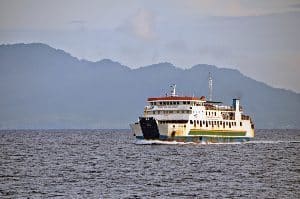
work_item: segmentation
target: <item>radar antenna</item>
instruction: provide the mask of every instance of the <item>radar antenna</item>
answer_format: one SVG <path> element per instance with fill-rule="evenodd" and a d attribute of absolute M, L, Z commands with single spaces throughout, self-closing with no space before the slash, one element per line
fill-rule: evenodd
<path fill-rule="evenodd" d="M 176 93 L 176 84 L 173 84 L 170 86 L 172 90 L 171 91 L 171 96 L 173 97 L 177 96 Z"/>
<path fill-rule="evenodd" d="M 213 82 L 211 73 L 209 72 L 208 86 L 209 90 L 209 101 L 212 101 L 212 96 L 213 86 Z"/>

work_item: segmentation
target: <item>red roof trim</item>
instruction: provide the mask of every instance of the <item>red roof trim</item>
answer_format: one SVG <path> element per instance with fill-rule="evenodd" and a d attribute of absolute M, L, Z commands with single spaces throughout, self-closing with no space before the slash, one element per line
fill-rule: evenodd
<path fill-rule="evenodd" d="M 196 97 L 190 97 L 186 96 L 182 97 L 176 96 L 168 96 L 166 97 L 152 97 L 148 98 L 148 101 L 165 101 L 169 100 L 167 101 L 173 100 L 171 101 L 176 100 L 200 100 L 200 98 Z"/>

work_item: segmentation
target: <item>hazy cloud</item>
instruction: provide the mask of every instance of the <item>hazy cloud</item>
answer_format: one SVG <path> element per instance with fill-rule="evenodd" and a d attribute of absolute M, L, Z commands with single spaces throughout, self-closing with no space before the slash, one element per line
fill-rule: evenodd
<path fill-rule="evenodd" d="M 139 37 L 143 39 L 148 40 L 154 39 L 156 35 L 155 32 L 154 15 L 150 12 L 144 9 L 140 9 L 138 13 L 134 16 L 132 20 L 132 24 L 133 32 Z"/>
<path fill-rule="evenodd" d="M 193 15 L 204 16 L 257 16 L 270 14 L 274 13 L 278 13 L 289 12 L 294 10 L 290 5 L 297 5 L 297 0 L 287 0 L 257 1 L 235 0 L 228 0 L 224 1 L 220 0 L 187 0 L 183 1 L 179 0 L 174 0 L 177 6 L 182 8 L 182 10 Z"/>

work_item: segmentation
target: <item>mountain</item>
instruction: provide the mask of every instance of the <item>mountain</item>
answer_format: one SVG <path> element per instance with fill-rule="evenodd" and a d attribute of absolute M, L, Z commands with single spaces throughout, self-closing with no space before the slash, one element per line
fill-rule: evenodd
<path fill-rule="evenodd" d="M 215 66 L 200 64 L 188 69 L 177 68 L 170 63 L 163 63 L 132 69 L 119 63 L 106 59 L 96 62 L 92 62 L 85 60 L 80 60 L 61 50 L 53 48 L 44 44 L 35 43 L 27 44 L 0 45 L 0 129 L 13 128 L 129 128 L 128 123 L 135 121 L 143 111 L 147 97 L 163 95 L 169 91 L 169 85 L 175 82 L 179 94 L 200 96 L 208 94 L 207 82 L 209 71 L 213 76 L 213 98 L 231 105 L 231 100 L 236 97 L 240 98 L 245 112 L 253 117 L 257 128 L 300 128 L 300 117 L 297 116 L 300 111 L 300 94 L 282 89 L 274 88 L 245 76 L 236 70 L 221 68 Z"/>

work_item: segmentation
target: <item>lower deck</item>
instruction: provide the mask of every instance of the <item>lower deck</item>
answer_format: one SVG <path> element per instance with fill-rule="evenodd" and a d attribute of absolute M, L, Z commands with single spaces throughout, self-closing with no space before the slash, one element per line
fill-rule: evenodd
<path fill-rule="evenodd" d="M 222 126 L 218 127 L 213 127 L 209 128 L 205 127 L 201 128 L 195 128 L 195 126 L 188 123 L 183 124 L 165 123 L 162 124 L 152 117 L 141 117 L 139 122 L 134 124 L 130 125 L 135 136 L 139 139 L 154 139 L 170 141 L 197 142 L 238 142 L 247 141 L 254 136 L 254 130 L 251 126 L 250 121 L 244 121 L 243 127 L 227 129 L 222 128 Z"/>

